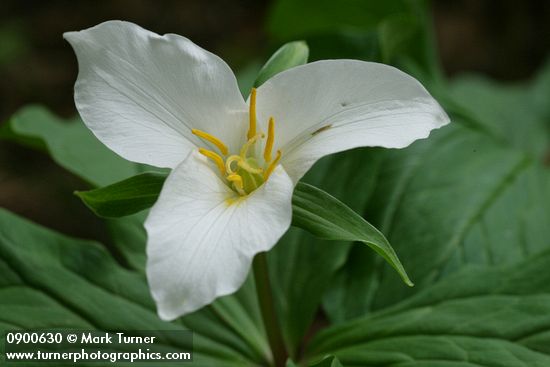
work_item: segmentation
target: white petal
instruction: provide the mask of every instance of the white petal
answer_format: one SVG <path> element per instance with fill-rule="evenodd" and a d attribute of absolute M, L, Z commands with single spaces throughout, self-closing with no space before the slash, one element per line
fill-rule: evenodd
<path fill-rule="evenodd" d="M 187 159 L 172 172 L 165 183 L 158 201 L 153 207 L 145 224 L 148 233 L 147 256 L 148 254 L 147 271 L 150 288 L 157 305 L 159 315 L 162 319 L 171 320 L 200 308 L 212 302 L 215 298 L 235 292 L 243 283 L 248 273 L 253 256 L 259 252 L 268 251 L 286 231 L 290 225 L 292 212 L 291 205 L 293 183 L 281 166 L 277 168 L 266 183 L 244 199 L 229 205 L 228 198 L 235 195 L 213 171 L 214 167 L 197 153 L 193 152 Z"/>
<path fill-rule="evenodd" d="M 111 149 L 126 159 L 156 166 L 173 168 L 183 160 L 195 146 L 201 143 L 199 139 L 191 134 L 190 128 L 201 129 L 225 139 L 227 144 L 237 149 L 240 137 L 235 133 L 244 131 L 247 117 L 247 107 L 238 89 L 236 79 L 227 64 L 218 57 L 204 50 L 183 37 L 172 34 L 160 36 L 131 23 L 119 21 L 109 21 L 84 31 L 64 33 L 64 37 L 70 42 L 78 58 L 79 73 L 75 88 L 75 102 L 83 120 L 98 138 Z"/>
<path fill-rule="evenodd" d="M 327 60 L 300 66 L 276 75 L 258 89 L 257 98 L 258 118 L 264 125 L 271 115 L 276 120 L 276 148 L 281 149 L 283 154 L 281 163 L 295 183 L 321 156 L 361 146 L 379 146 L 389 148 L 403 148 L 417 139 L 427 137 L 432 129 L 440 127 L 450 122 L 448 116 L 417 80 L 393 67 L 376 63 L 351 60 Z"/>

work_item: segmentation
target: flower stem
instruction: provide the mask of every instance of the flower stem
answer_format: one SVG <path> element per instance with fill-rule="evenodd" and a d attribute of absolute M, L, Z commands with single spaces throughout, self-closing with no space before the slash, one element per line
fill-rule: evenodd
<path fill-rule="evenodd" d="M 275 311 L 273 294 L 269 278 L 267 256 L 265 251 L 256 255 L 253 262 L 253 269 L 257 292 L 258 301 L 271 350 L 273 355 L 273 363 L 275 367 L 284 367 L 287 359 L 287 353 Z"/>

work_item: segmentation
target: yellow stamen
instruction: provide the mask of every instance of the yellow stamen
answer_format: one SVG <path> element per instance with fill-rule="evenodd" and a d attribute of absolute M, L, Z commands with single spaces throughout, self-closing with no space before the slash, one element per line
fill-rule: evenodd
<path fill-rule="evenodd" d="M 267 181 L 279 163 L 282 155 L 281 149 L 274 154 L 275 132 L 275 120 L 273 116 L 269 118 L 266 134 L 257 129 L 256 102 L 257 90 L 252 88 L 249 100 L 249 128 L 246 135 L 246 141 L 242 146 L 238 154 L 231 154 L 227 145 L 215 136 L 199 129 L 191 129 L 192 134 L 202 139 L 213 146 L 212 149 L 199 148 L 200 153 L 215 163 L 226 183 L 237 195 L 233 194 L 226 200 L 229 205 L 245 200 L 247 196 Z M 261 152 L 261 142 L 256 145 L 259 140 L 263 139 L 268 136 L 263 151 L 263 162 L 259 156 Z"/>
<path fill-rule="evenodd" d="M 225 164 L 226 170 L 228 173 L 229 174 L 233 174 L 237 172 L 231 168 L 231 166 L 233 162 L 238 162 L 242 160 L 243 159 L 239 156 L 237 155 L 233 155 L 229 157 L 228 157 Z"/>
<path fill-rule="evenodd" d="M 268 181 L 267 180 L 273 171 L 276 167 L 281 157 L 281 152 L 279 149 L 275 158 L 270 164 L 264 174 L 264 181 Z"/>
<path fill-rule="evenodd" d="M 224 176 L 226 172 L 223 160 L 218 154 L 212 151 L 203 148 L 199 148 L 199 152 L 208 158 L 210 158 L 218 167 L 222 176 Z"/>
<path fill-rule="evenodd" d="M 228 181 L 232 182 L 235 188 L 240 195 L 244 196 L 247 194 L 246 193 L 243 188 L 243 181 L 241 176 L 237 174 L 231 174 L 226 177 Z"/>
<path fill-rule="evenodd" d="M 228 149 L 227 147 L 221 140 L 210 134 L 197 129 L 191 129 L 192 133 L 197 136 L 215 145 L 220 151 L 223 155 L 227 155 L 228 153 Z"/>
<path fill-rule="evenodd" d="M 241 159 L 238 162 L 239 167 L 243 168 L 245 170 L 250 173 L 257 174 L 261 174 L 263 171 L 263 169 L 259 168 L 255 168 L 250 165 L 246 160 Z"/>
<path fill-rule="evenodd" d="M 247 139 L 252 139 L 256 134 L 256 89 L 252 88 L 250 97 L 249 118 L 249 131 L 248 129 Z"/>
<path fill-rule="evenodd" d="M 270 117 L 268 125 L 268 134 L 266 143 L 264 151 L 264 159 L 268 164 L 271 160 L 271 155 L 273 147 L 275 131 L 274 124 L 274 118 Z"/>
<path fill-rule="evenodd" d="M 259 133 L 248 140 L 243 146 L 240 151 L 240 156 L 244 159 L 246 159 L 246 156 L 249 149 L 257 140 L 264 137 L 264 135 L 263 133 Z"/>

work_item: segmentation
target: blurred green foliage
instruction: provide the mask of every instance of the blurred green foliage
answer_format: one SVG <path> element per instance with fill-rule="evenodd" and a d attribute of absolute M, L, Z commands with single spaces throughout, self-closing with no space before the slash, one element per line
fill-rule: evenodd
<path fill-rule="evenodd" d="M 0 66 L 2 66 L 13 62 L 20 58 L 29 51 L 29 43 L 21 26 L 13 22 L 7 22 L 0 25 Z"/>
<path fill-rule="evenodd" d="M 433 39 L 431 21 L 428 17 L 427 2 L 422 0 L 369 1 L 353 0 L 334 1 L 328 0 L 315 1 L 311 0 L 302 1 L 282 0 L 274 3 L 268 22 L 268 31 L 273 38 L 280 41 L 286 41 L 294 39 L 305 39 L 310 46 L 312 60 L 339 58 L 347 58 L 360 59 L 390 63 L 417 68 L 434 76 L 439 73 Z"/>

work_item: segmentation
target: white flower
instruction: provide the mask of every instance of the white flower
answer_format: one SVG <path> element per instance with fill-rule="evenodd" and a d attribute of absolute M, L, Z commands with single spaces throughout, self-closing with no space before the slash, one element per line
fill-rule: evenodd
<path fill-rule="evenodd" d="M 110 21 L 80 32 L 71 32 L 64 35 L 76 52 L 80 71 L 75 87 L 75 103 L 84 122 L 105 145 L 126 159 L 172 170 L 145 224 L 148 233 L 147 254 L 147 275 L 160 318 L 170 320 L 211 303 L 215 298 L 235 292 L 243 283 L 256 253 L 269 250 L 289 228 L 292 214 L 291 201 L 294 185 L 317 160 L 325 155 L 361 146 L 403 148 L 417 139 L 427 137 L 430 131 L 450 122 L 447 115 L 417 80 L 394 68 L 377 63 L 349 60 L 331 60 L 315 62 L 280 73 L 252 92 L 248 102 L 242 99 L 233 73 L 224 61 L 183 37 L 172 34 L 161 36 L 128 22 Z"/>

